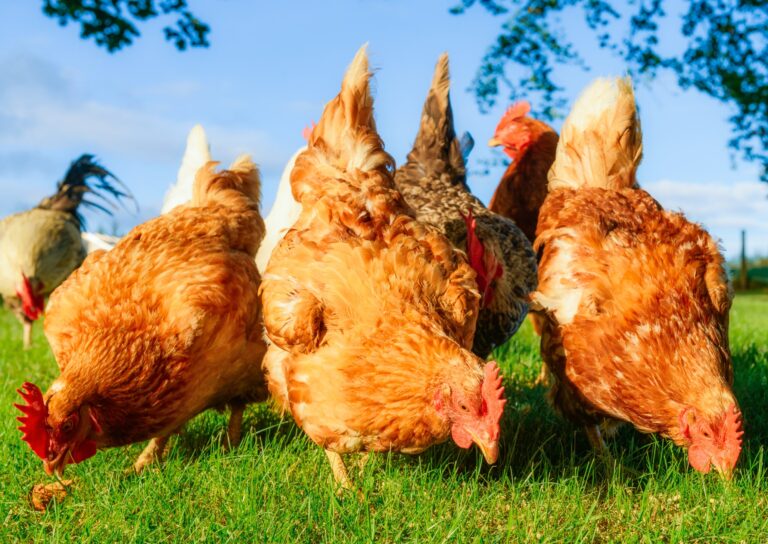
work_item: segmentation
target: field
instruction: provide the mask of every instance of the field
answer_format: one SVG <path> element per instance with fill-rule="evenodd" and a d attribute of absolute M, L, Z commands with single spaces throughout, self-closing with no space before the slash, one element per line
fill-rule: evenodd
<path fill-rule="evenodd" d="M 15 389 L 25 380 L 37 381 L 44 390 L 58 372 L 38 325 L 32 351 L 20 351 L 20 327 L 8 312 L 0 309 L 0 464 L 0 542 L 463 542 L 765 542 L 768 538 L 768 450 L 768 295 L 737 296 L 731 320 L 731 344 L 736 372 L 736 392 L 745 415 L 746 445 L 734 480 L 729 483 L 691 471 L 683 451 L 665 442 L 624 428 L 609 445 L 621 468 L 612 471 L 594 457 L 582 432 L 557 418 L 545 401 L 543 388 L 532 385 L 541 365 L 536 340 L 528 325 L 496 355 L 506 375 L 508 399 L 499 464 L 484 466 L 478 450 L 462 451 L 447 443 L 417 457 L 374 455 L 360 471 L 352 471 L 364 498 L 350 494 L 337 498 L 325 456 L 288 420 L 281 421 L 265 405 L 249 408 L 243 444 L 229 453 L 221 446 L 227 415 L 207 412 L 189 424 L 182 435 L 174 438 L 166 463 L 139 476 L 126 472 L 143 445 L 105 451 L 80 465 L 68 467 L 66 476 L 77 481 L 67 498 L 40 514 L 29 506 L 28 493 L 34 483 L 48 481 L 37 458 L 19 438 L 14 418 Z"/>

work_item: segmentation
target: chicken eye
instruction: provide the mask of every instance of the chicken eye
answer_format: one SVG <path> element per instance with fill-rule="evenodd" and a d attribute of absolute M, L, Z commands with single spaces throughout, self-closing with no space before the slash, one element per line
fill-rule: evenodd
<path fill-rule="evenodd" d="M 467 406 L 463 403 L 460 404 L 460 409 L 465 412 L 469 411 L 468 410 Z"/>
<path fill-rule="evenodd" d="M 64 434 L 70 434 L 74 429 L 79 419 L 76 414 L 74 414 L 68 418 L 61 424 L 60 431 Z"/>

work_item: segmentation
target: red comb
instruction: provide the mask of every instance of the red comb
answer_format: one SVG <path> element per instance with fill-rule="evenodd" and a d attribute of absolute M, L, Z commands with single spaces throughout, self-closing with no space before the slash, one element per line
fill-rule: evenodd
<path fill-rule="evenodd" d="M 523 101 L 519 101 L 509 107 L 503 116 L 499 124 L 504 124 L 524 118 L 531 110 L 530 102 L 523 100 Z"/>
<path fill-rule="evenodd" d="M 485 365 L 484 379 L 482 385 L 481 393 L 487 411 L 485 416 L 494 423 L 495 434 L 492 438 L 497 440 L 499 433 L 499 422 L 503 412 L 506 401 L 504 397 L 504 388 L 502 384 L 502 379 L 499 368 L 495 362 L 491 361 Z"/>
<path fill-rule="evenodd" d="M 313 131 L 316 126 L 314 120 L 311 124 L 311 126 L 307 126 L 303 129 L 302 134 L 302 136 L 308 143 L 312 135 Z"/>
<path fill-rule="evenodd" d="M 467 252 L 470 264 L 477 274 L 477 282 L 481 297 L 481 307 L 488 307 L 492 301 L 494 292 L 491 286 L 492 282 L 502 276 L 503 272 L 503 268 L 499 262 L 491 252 L 486 252 L 484 246 L 476 234 L 476 221 L 470 209 L 464 218 L 467 229 Z"/>
<path fill-rule="evenodd" d="M 30 280 L 26 275 L 22 274 L 22 288 L 16 292 L 17 296 L 22 300 L 22 310 L 28 319 L 33 321 L 39 318 L 44 309 L 44 296 L 35 294 L 35 293 Z"/>
<path fill-rule="evenodd" d="M 741 413 L 733 404 L 726 414 L 723 425 L 724 440 L 725 450 L 727 454 L 729 463 L 731 467 L 735 466 L 738 460 L 741 450 L 743 432 L 742 428 Z"/>
<path fill-rule="evenodd" d="M 43 396 L 39 388 L 35 385 L 26 381 L 21 389 L 16 390 L 27 404 L 14 404 L 24 415 L 17 417 L 17 420 L 22 424 L 18 429 L 23 433 L 22 440 L 27 442 L 36 455 L 42 459 L 46 459 L 48 452 L 48 434 L 45 424 L 48 413 Z"/>

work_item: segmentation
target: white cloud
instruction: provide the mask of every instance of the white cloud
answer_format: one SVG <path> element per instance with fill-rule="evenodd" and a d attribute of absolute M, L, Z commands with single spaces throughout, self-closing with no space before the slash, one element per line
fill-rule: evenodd
<path fill-rule="evenodd" d="M 688 218 L 704 225 L 713 236 L 721 240 L 729 258 L 738 257 L 740 250 L 740 230 L 747 229 L 748 253 L 764 255 L 768 254 L 768 184 L 755 181 L 744 181 L 731 184 L 701 183 L 668 180 L 664 179 L 655 182 L 641 183 L 642 187 L 661 203 L 665 208 L 684 212 Z"/>
<path fill-rule="evenodd" d="M 129 105 L 106 98 L 98 99 L 73 76 L 47 60 L 29 55 L 0 58 L 0 116 L 0 216 L 28 208 L 50 193 L 72 160 L 84 152 L 91 152 L 130 186 L 144 210 L 158 210 L 167 187 L 174 180 L 188 131 L 206 112 L 190 111 L 176 117 L 143 109 L 142 101 L 134 101 Z M 236 121 L 229 123 L 206 123 L 205 128 L 211 143 L 213 156 L 225 165 L 241 153 L 249 153 L 259 165 L 265 179 L 277 178 L 293 149 L 279 149 L 267 132 Z M 182 99 L 185 94 L 195 93 L 197 89 L 195 82 L 180 81 L 174 84 L 145 89 L 145 93 L 167 94 Z M 125 218 L 117 214 L 122 227 L 133 226 L 140 218 Z"/>

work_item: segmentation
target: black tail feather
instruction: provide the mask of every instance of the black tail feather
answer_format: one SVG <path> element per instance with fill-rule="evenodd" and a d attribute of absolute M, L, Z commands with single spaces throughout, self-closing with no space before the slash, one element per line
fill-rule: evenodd
<path fill-rule="evenodd" d="M 466 184 L 465 152 L 467 156 L 474 142 L 467 133 L 460 142 L 455 132 L 453 115 L 450 100 L 450 78 L 447 52 L 439 57 L 435 70 L 432 83 L 423 107 L 420 126 L 412 149 L 408 155 L 408 164 L 416 164 L 426 175 L 434 177 L 448 174 L 457 183 Z"/>
<path fill-rule="evenodd" d="M 113 174 L 94 160 L 94 156 L 90 154 L 83 154 L 71 164 L 62 181 L 57 184 L 57 193 L 40 201 L 38 208 L 71 212 L 76 218 L 82 227 L 85 223 L 84 219 L 78 210 L 80 205 L 101 211 L 111 216 L 119 203 L 125 208 L 125 200 L 131 200 L 138 213 L 138 204 L 128 188 Z M 104 202 L 103 204 L 85 198 L 85 193 L 89 193 Z"/>

